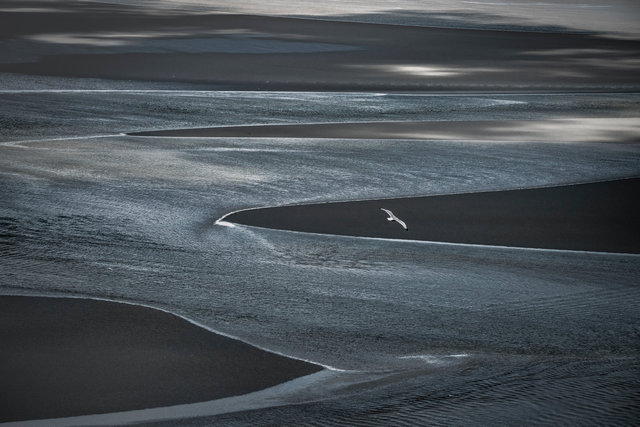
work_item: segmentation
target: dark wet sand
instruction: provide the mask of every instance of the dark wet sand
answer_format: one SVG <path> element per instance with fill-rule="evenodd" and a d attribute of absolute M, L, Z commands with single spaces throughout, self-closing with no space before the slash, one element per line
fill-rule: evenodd
<path fill-rule="evenodd" d="M 171 137 L 224 137 L 309 138 L 364 139 L 414 139 L 418 140 L 435 139 L 510 141 L 557 141 L 640 142 L 640 128 L 636 124 L 627 128 L 620 127 L 620 122 L 599 122 L 589 133 L 575 129 L 580 127 L 580 119 L 568 120 L 518 120 L 456 121 L 358 122 L 306 124 L 233 126 L 134 132 L 128 135 Z"/>
<path fill-rule="evenodd" d="M 640 66 L 636 64 L 640 41 L 613 39 L 591 34 L 520 32 L 418 27 L 220 13 L 214 10 L 208 14 L 190 14 L 117 5 L 66 2 L 46 3 L 47 11 L 23 13 L 5 11 L 25 6 L 21 2 L 9 1 L 0 15 L 0 41 L 60 33 L 99 34 L 141 34 L 146 38 L 126 39 L 125 43 L 136 47 L 133 52 L 112 52 L 96 47 L 91 54 L 73 52 L 73 46 L 66 45 L 65 51 L 55 50 L 56 42 L 35 45 L 42 56 L 12 59 L 11 63 L 0 63 L 0 71 L 39 75 L 125 79 L 207 84 L 214 88 L 265 90 L 489 90 L 630 90 L 639 86 Z M 211 38 L 213 43 L 239 34 L 259 40 L 331 44 L 355 49 L 348 51 L 318 52 L 291 52 L 279 49 L 248 53 L 242 50 L 189 52 L 172 49 L 162 52 L 149 51 L 145 40 Z"/>
<path fill-rule="evenodd" d="M 148 408 L 203 401 L 243 394 L 262 389 L 321 370 L 320 366 L 280 356 L 205 330 L 171 314 L 143 307 L 94 300 L 9 296 L 0 296 L 0 422 L 61 417 Z"/>
<path fill-rule="evenodd" d="M 440 121 L 405 122 L 362 122 L 306 124 L 233 126 L 134 132 L 128 134 L 138 136 L 189 137 L 254 137 L 277 138 L 327 138 L 350 139 L 442 139 L 446 138 L 459 139 L 469 139 L 488 138 L 495 139 L 501 135 L 499 129 L 503 129 L 510 125 L 522 124 L 526 121 L 479 121 L 475 122 L 467 121 L 462 122 Z M 512 133 L 508 136 L 513 138 Z"/>
<path fill-rule="evenodd" d="M 640 253 L 640 178 L 545 188 L 450 195 L 288 206 L 243 211 L 226 216 L 225 221 L 269 228 L 331 234 L 476 244 L 625 253 Z M 386 222 L 383 207 L 391 210 L 408 224 L 409 230 L 405 231 L 396 222 Z"/>

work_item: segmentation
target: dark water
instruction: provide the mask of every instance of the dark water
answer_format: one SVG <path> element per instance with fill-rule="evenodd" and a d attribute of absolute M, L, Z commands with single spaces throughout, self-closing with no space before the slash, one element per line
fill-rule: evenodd
<path fill-rule="evenodd" d="M 416 120 L 589 117 L 638 117 L 638 95 L 564 95 L 436 96 L 292 93 L 183 92 L 111 91 L 83 91 L 0 92 L 0 250 L 1 292 L 5 294 L 87 296 L 139 303 L 169 310 L 267 349 L 333 367 L 329 376 L 311 377 L 301 385 L 281 388 L 264 398 L 259 394 L 232 405 L 182 413 L 168 425 L 210 425 L 301 424 L 313 425 L 518 424 L 634 424 L 639 417 L 640 379 L 640 263 L 637 255 L 504 248 L 356 238 L 215 225 L 215 220 L 236 209 L 292 203 L 507 189 L 639 176 L 640 150 L 636 144 L 601 143 L 440 141 L 131 137 L 119 132 L 149 129 L 230 124 L 364 120 Z M 163 418 L 156 413 L 148 413 L 147 419 Z"/>

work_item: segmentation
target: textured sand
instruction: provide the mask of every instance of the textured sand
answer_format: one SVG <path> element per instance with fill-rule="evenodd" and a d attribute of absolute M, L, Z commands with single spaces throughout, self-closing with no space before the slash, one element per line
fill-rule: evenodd
<path fill-rule="evenodd" d="M 41 11 L 9 12 L 9 6 L 0 11 L 1 22 L 0 71 L 44 75 L 200 83 L 216 88 L 272 90 L 532 90 L 633 90 L 639 87 L 640 66 L 637 61 L 640 41 L 615 39 L 593 34 L 579 34 L 436 28 L 222 13 L 217 12 L 192 14 L 115 5 L 60 2 Z"/>
<path fill-rule="evenodd" d="M 252 392 L 321 370 L 319 366 L 270 353 L 232 339 L 206 331 L 174 315 L 144 307 L 95 300 L 33 297 L 1 296 L 0 301 L 0 406 L 0 422 L 61 417 L 156 407 L 210 400 Z"/>
<path fill-rule="evenodd" d="M 640 192 L 640 178 L 536 189 L 475 193 L 465 194 L 290 206 L 242 211 L 225 217 L 226 221 L 271 228 L 319 233 L 360 236 L 523 247 L 630 253 L 640 253 L 640 203 L 637 196 Z M 396 222 L 387 222 L 381 208 L 390 209 L 408 224 L 409 230 L 405 231 Z"/>
<path fill-rule="evenodd" d="M 149 131 L 133 133 L 130 135 L 147 136 L 184 137 L 232 137 L 303 138 L 366 139 L 438 139 L 512 141 L 553 141 L 576 142 L 640 142 L 640 121 L 635 118 L 576 118 L 557 120 L 448 121 L 335 123 L 275 125 L 239 126 Z"/>

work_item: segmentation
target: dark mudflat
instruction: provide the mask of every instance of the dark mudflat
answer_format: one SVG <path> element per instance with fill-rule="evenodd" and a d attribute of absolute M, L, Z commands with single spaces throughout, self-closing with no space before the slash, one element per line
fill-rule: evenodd
<path fill-rule="evenodd" d="M 507 246 L 626 253 L 640 253 L 640 178 L 613 181 L 532 189 L 435 196 L 288 206 L 242 211 L 226 217 L 226 221 L 262 227 L 328 234 Z M 405 231 L 396 222 L 387 222 L 381 208 L 390 209 L 408 224 L 409 230 Z"/>
<path fill-rule="evenodd" d="M 623 119 L 610 120 L 606 123 L 597 121 L 591 135 L 575 131 L 577 126 L 594 126 L 594 122 L 586 118 L 569 120 L 508 120 L 452 121 L 426 121 L 318 123 L 234 126 L 229 126 L 183 129 L 156 130 L 128 133 L 135 136 L 180 137 L 231 137 L 268 138 L 311 138 L 348 139 L 390 139 L 435 140 L 453 139 L 507 141 L 589 141 L 622 143 L 639 142 L 638 129 Z"/>
<path fill-rule="evenodd" d="M 171 314 L 149 308 L 96 300 L 6 296 L 0 296 L 0 422 L 73 416 L 157 407 L 210 400 L 252 392 L 321 370 L 319 366 L 267 352 L 233 339 L 209 332 Z"/>
<path fill-rule="evenodd" d="M 417 27 L 222 13 L 215 10 L 205 14 L 176 13 L 172 10 L 136 7 L 124 4 L 99 4 L 67 1 L 30 3 L 41 11 L 22 12 L 25 1 L 6 1 L 0 15 L 0 41 L 9 42 L 4 48 L 0 44 L 0 54 L 12 58 L 0 62 L 0 71 L 23 74 L 194 83 L 226 88 L 260 90 L 425 90 L 505 91 L 594 90 L 636 90 L 639 84 L 637 58 L 640 41 L 614 39 L 595 34 L 552 33 Z M 95 46 L 90 52 L 49 38 L 58 33 L 99 37 L 103 34 L 139 34 L 145 37 L 125 39 L 126 51 Z M 257 52 L 245 47 L 264 42 L 309 43 L 309 50 L 265 49 Z M 203 51 L 178 48 L 157 49 L 148 47 L 151 39 L 163 46 L 173 39 L 203 43 Z M 13 45 L 15 40 L 32 39 L 35 35 L 49 42 L 32 42 Z M 219 50 L 209 46 L 232 39 L 232 47 Z M 336 50 L 314 51 L 313 44 L 335 45 Z M 239 33 L 247 37 L 244 44 L 233 38 Z"/>

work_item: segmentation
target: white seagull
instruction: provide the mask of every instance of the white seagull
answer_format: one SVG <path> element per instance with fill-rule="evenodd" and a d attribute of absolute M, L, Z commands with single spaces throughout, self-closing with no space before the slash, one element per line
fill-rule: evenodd
<path fill-rule="evenodd" d="M 390 221 L 395 221 L 401 225 L 404 229 L 408 231 L 408 228 L 405 222 L 401 220 L 397 217 L 391 211 L 387 209 L 381 208 L 381 210 L 385 212 L 388 216 L 387 220 Z"/>

